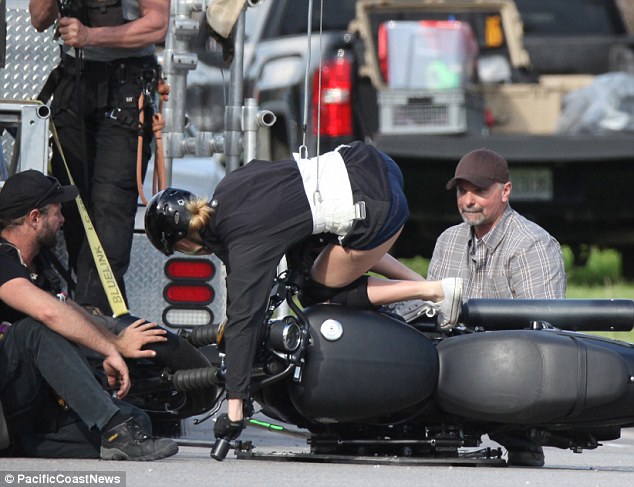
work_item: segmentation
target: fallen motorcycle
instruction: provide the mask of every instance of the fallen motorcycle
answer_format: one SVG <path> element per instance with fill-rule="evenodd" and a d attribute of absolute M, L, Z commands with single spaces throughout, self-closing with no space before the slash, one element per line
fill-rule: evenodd
<path fill-rule="evenodd" d="M 500 451 L 482 449 L 476 454 L 465 449 L 482 445 L 482 436 L 510 432 L 522 434 L 534 444 L 580 451 L 597 448 L 601 442 L 618 439 L 622 428 L 634 426 L 634 345 L 585 333 L 589 331 L 629 331 L 634 324 L 634 300 L 505 300 L 471 299 L 462 306 L 461 325 L 441 334 L 427 316 L 409 324 L 387 310 L 362 310 L 324 303 L 303 309 L 295 302 L 298 288 L 289 274 L 282 274 L 275 282 L 262 331 L 261 347 L 254 365 L 250 393 L 267 417 L 305 429 L 309 434 L 310 456 L 328 461 L 354 457 L 393 458 L 459 459 L 468 455 L 471 461 L 503 462 Z M 165 369 L 155 384 L 172 389 L 171 413 L 183 417 L 219 408 L 224 385 L 222 352 L 217 354 L 204 367 L 176 370 Z M 198 327 L 173 342 L 188 341 L 183 351 L 189 354 L 216 342 L 218 326 Z M 254 458 L 253 446 L 248 442 L 231 442 L 218 437 L 210 455 L 221 461 L 233 447 L 239 457 Z M 293 313 L 274 318 L 275 310 L 286 302 Z"/>

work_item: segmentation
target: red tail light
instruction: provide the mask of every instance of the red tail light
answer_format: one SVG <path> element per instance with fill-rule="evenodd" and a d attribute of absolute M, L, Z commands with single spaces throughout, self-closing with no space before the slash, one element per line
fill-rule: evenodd
<path fill-rule="evenodd" d="M 378 32 L 378 44 L 377 48 L 378 54 L 379 68 L 384 81 L 387 83 L 389 82 L 388 73 L 388 55 L 387 36 L 387 32 L 386 23 L 384 22 L 380 24 Z"/>
<path fill-rule="evenodd" d="M 319 71 L 315 72 L 313 79 L 312 120 L 313 134 L 333 137 L 353 135 L 351 91 L 351 84 L 352 62 L 344 57 L 340 57 L 323 63 L 321 71 L 321 90 Z M 318 129 L 318 112 L 321 116 Z M 318 111 L 318 101 L 322 102 Z"/>
<path fill-rule="evenodd" d="M 163 312 L 162 319 L 166 325 L 177 328 L 188 327 L 210 324 L 214 319 L 213 313 L 208 306 L 215 298 L 215 292 L 210 281 L 216 276 L 216 267 L 209 258 L 185 258 L 173 257 L 167 261 L 164 268 L 165 274 L 169 281 L 163 291 L 163 298 L 169 305 Z"/>
<path fill-rule="evenodd" d="M 185 303 L 192 304 L 207 304 L 211 302 L 214 296 L 213 290 L 210 285 L 200 284 L 172 283 L 167 285 L 164 291 L 164 296 L 167 302 L 174 304 L 178 303 L 181 304 Z"/>
<path fill-rule="evenodd" d="M 211 261 L 199 259 L 180 259 L 176 258 L 168 261 L 165 267 L 165 273 L 167 277 L 174 280 L 179 279 L 197 279 L 210 280 L 215 274 L 215 266 Z"/>

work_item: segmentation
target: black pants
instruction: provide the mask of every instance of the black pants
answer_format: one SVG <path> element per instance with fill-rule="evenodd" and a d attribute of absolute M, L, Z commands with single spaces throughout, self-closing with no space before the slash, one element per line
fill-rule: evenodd
<path fill-rule="evenodd" d="M 137 181 L 137 164 L 138 128 L 135 124 L 139 119 L 137 105 L 141 87 L 131 72 L 133 67 L 128 60 L 127 64 L 87 62 L 79 69 L 71 58 L 65 58 L 61 79 L 55 90 L 51 107 L 53 120 L 59 136 L 64 154 L 74 181 L 88 210 L 119 287 L 125 299 L 124 276 L 129 266 L 138 197 Z M 85 231 L 75 201 L 64 205 L 63 212 L 66 220 L 64 233 L 71 267 L 77 274 L 77 286 L 74 298 L 79 304 L 90 304 L 98 307 L 107 314 L 112 313 L 85 236 Z M 152 111 L 149 107 L 146 111 L 142 152 L 142 176 L 144 178 L 150 153 Z M 55 148 L 52 163 L 53 173 L 64 185 L 70 182 L 60 153 Z M 150 67 L 154 58 L 139 58 L 138 63 L 146 62 Z M 119 65 L 130 69 L 117 70 Z"/>
<path fill-rule="evenodd" d="M 151 431 L 151 426 L 145 413 L 120 401 L 114 402 L 96 379 L 85 358 L 76 346 L 35 320 L 25 318 L 11 327 L 0 342 L 0 395 L 8 425 L 16 450 L 14 454 L 39 457 L 99 458 L 100 431 L 118 410 L 127 415 L 132 415 Z M 70 409 L 64 411 L 57 401 L 57 397 L 62 397 Z"/>

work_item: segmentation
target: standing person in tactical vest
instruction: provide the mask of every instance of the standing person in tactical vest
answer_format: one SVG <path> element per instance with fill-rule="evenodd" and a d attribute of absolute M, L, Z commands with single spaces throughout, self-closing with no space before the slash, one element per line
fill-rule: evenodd
<path fill-rule="evenodd" d="M 63 44 L 60 65 L 52 72 L 39 97 L 45 103 L 52 94 L 52 116 L 71 175 L 86 205 L 119 287 L 125 297 L 124 275 L 129 265 L 138 196 L 137 183 L 137 159 L 139 135 L 143 135 L 140 162 L 143 178 L 151 154 L 153 99 L 160 77 L 160 70 L 155 55 L 155 44 L 164 40 L 167 31 L 170 0 L 30 0 L 31 23 L 40 32 L 56 23 L 56 34 Z M 75 299 L 79 304 L 95 306 L 108 315 L 112 313 L 88 244 L 77 207 L 70 201 L 63 209 L 66 220 L 65 237 L 70 263 L 77 276 Z M 66 167 L 59 151 L 55 148 L 52 165 L 54 175 L 64 184 L 70 183 Z M 142 110 L 144 123 L 139 123 Z"/>

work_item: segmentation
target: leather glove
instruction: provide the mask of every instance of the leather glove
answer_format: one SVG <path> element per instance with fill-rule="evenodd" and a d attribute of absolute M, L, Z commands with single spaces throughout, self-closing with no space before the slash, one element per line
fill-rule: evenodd
<path fill-rule="evenodd" d="M 246 426 L 246 420 L 244 419 L 237 421 L 231 421 L 226 413 L 222 413 L 216 420 L 214 428 L 214 434 L 216 438 L 221 438 L 230 441 L 237 439 L 240 435 L 242 431 Z"/>

